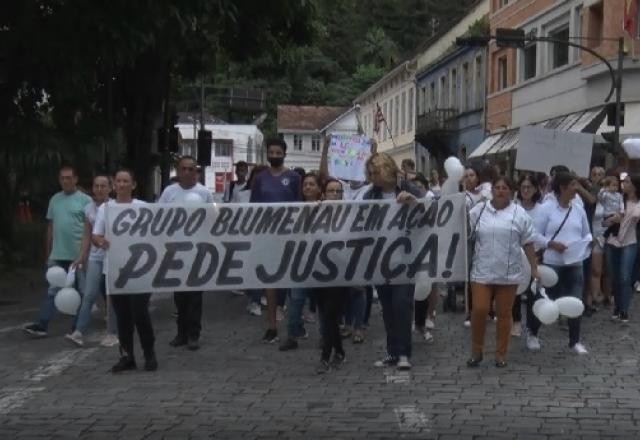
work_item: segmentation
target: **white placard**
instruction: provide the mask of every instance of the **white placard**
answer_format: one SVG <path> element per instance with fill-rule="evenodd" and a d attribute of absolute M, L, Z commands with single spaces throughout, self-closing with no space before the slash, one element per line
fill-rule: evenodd
<path fill-rule="evenodd" d="M 426 275 L 434 281 L 463 281 L 466 276 L 466 215 L 464 194 L 443 196 L 439 201 L 427 200 L 404 204 L 393 201 L 364 201 L 274 204 L 174 205 L 141 205 L 115 204 L 107 206 L 107 237 L 109 241 L 107 282 L 109 294 L 172 291 L 341 286 L 358 286 L 388 284 L 407 284 Z"/>
<path fill-rule="evenodd" d="M 589 172 L 594 138 L 593 134 L 548 129 L 530 126 L 520 128 L 515 169 L 548 173 L 554 165 L 565 165 L 573 172 L 582 177 L 589 177 Z"/>
<path fill-rule="evenodd" d="M 330 176 L 340 179 L 357 181 L 362 182 L 366 181 L 365 172 L 365 165 L 366 161 L 370 155 L 371 145 L 370 139 L 364 136 L 352 135 L 337 135 L 333 134 L 331 138 L 328 151 L 328 169 Z"/>

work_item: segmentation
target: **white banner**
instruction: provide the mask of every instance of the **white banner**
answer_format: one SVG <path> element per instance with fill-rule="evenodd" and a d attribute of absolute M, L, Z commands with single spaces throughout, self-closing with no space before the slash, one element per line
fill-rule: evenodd
<path fill-rule="evenodd" d="M 581 133 L 559 130 L 554 130 L 531 126 L 523 126 L 519 132 L 519 143 L 517 149 L 515 168 L 519 170 L 534 171 L 548 173 L 554 165 L 565 165 L 573 172 L 580 176 L 589 177 L 591 159 L 594 139 L 594 134 Z"/>
<path fill-rule="evenodd" d="M 464 194 L 456 194 L 439 200 L 402 204 L 392 201 L 369 201 L 269 204 L 181 205 L 109 205 L 107 212 L 107 238 L 110 243 L 107 259 L 107 279 L 109 294 L 144 292 L 340 286 L 356 286 L 411 283 L 416 279 L 431 279 L 435 281 L 463 281 L 466 276 L 466 215 Z"/>

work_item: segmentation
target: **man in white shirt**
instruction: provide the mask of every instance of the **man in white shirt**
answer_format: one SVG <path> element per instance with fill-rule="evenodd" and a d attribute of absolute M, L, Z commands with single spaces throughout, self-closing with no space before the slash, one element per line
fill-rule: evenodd
<path fill-rule="evenodd" d="M 177 335 L 169 344 L 174 347 L 186 346 L 191 350 L 197 350 L 199 346 L 199 340 L 201 329 L 202 305 L 202 291 L 192 291 L 190 292 L 174 292 L 174 300 L 177 310 Z M 178 182 L 166 187 L 159 198 L 157 203 L 181 203 L 189 193 L 198 194 L 205 203 L 213 203 L 213 196 L 208 189 L 197 181 L 198 177 L 196 164 L 196 160 L 190 156 L 182 156 L 177 165 L 177 172 Z"/>
<path fill-rule="evenodd" d="M 248 168 L 248 163 L 244 161 L 240 161 L 235 164 L 236 171 L 235 169 L 237 180 L 231 182 L 228 188 L 226 189 L 224 197 L 224 202 L 228 203 L 234 200 L 234 195 L 245 188 L 247 184 Z"/>

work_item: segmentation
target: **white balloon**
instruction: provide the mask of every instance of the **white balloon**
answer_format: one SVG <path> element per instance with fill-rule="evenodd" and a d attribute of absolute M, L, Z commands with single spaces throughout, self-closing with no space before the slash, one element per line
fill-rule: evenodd
<path fill-rule="evenodd" d="M 517 290 L 517 294 L 521 294 L 525 292 L 529 288 L 531 281 L 531 267 L 525 252 L 521 248 L 521 263 L 522 269 Z"/>
<path fill-rule="evenodd" d="M 194 192 L 189 192 L 183 197 L 182 201 L 187 204 L 200 204 L 205 203 L 205 200 L 198 194 Z"/>
<path fill-rule="evenodd" d="M 561 297 L 554 301 L 561 314 L 570 318 L 576 318 L 582 315 L 584 311 L 584 306 L 583 302 L 579 299 L 574 297 Z"/>
<path fill-rule="evenodd" d="M 46 274 L 46 278 L 48 282 L 52 287 L 56 287 L 61 288 L 65 287 L 67 275 L 67 273 L 62 267 L 58 266 L 53 266 L 48 269 Z"/>
<path fill-rule="evenodd" d="M 72 268 L 74 269 L 70 269 L 66 276 L 65 283 L 64 287 L 73 287 L 75 283 L 76 279 L 76 268 Z"/>
<path fill-rule="evenodd" d="M 557 273 L 553 269 L 548 266 L 544 265 L 538 265 L 538 271 L 541 285 L 547 288 L 552 287 L 556 285 L 558 281 L 558 277 Z"/>
<path fill-rule="evenodd" d="M 422 301 L 428 298 L 431 292 L 432 288 L 432 284 L 430 281 L 422 280 L 416 282 L 414 289 L 414 300 L 418 301 Z"/>
<path fill-rule="evenodd" d="M 78 292 L 73 288 L 66 287 L 59 290 L 56 295 L 54 301 L 56 308 L 61 312 L 65 314 L 72 315 L 76 315 L 76 314 L 81 303 L 81 298 Z"/>
<path fill-rule="evenodd" d="M 454 194 L 459 192 L 460 181 L 464 175 L 465 168 L 457 157 L 452 156 L 446 159 L 444 163 L 445 171 L 447 175 L 447 178 L 441 187 L 441 195 L 445 195 Z"/>
<path fill-rule="evenodd" d="M 625 140 L 622 144 L 623 148 L 631 160 L 632 159 L 640 159 L 640 139 L 636 138 L 630 138 Z"/>
<path fill-rule="evenodd" d="M 540 322 L 547 325 L 553 324 L 559 317 L 559 309 L 555 302 L 546 298 L 535 301 L 533 308 L 533 312 Z"/>

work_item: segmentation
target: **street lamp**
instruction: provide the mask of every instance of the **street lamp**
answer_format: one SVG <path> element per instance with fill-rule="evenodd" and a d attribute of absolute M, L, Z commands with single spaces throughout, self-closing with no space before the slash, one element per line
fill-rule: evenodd
<path fill-rule="evenodd" d="M 488 46 L 490 40 L 495 40 L 498 47 L 523 48 L 527 42 L 543 42 L 567 45 L 587 52 L 594 56 L 604 63 L 608 69 L 611 76 L 611 88 L 604 102 L 608 104 L 615 90 L 615 128 L 613 141 L 614 147 L 618 152 L 623 151 L 620 142 L 620 132 L 622 108 L 621 98 L 622 84 L 622 77 L 624 54 L 624 38 L 602 38 L 599 40 L 613 40 L 618 41 L 618 56 L 617 73 L 607 59 L 594 50 L 583 45 L 569 41 L 546 37 L 539 37 L 532 35 L 526 35 L 524 30 L 520 29 L 498 28 L 495 35 L 474 36 L 468 37 L 461 37 L 456 39 L 456 45 L 461 46 L 480 47 L 484 47 Z M 587 39 L 582 37 L 576 37 L 576 39 Z"/>

